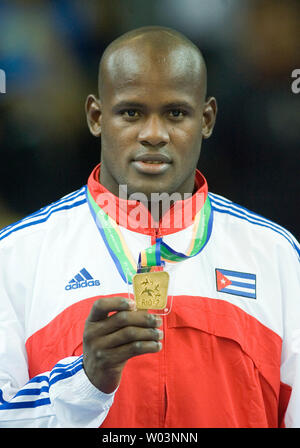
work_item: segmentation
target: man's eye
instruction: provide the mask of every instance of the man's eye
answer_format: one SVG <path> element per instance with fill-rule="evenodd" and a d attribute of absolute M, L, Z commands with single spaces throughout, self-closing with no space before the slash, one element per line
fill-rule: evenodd
<path fill-rule="evenodd" d="M 137 110 L 131 109 L 126 110 L 122 111 L 122 115 L 125 117 L 135 118 L 139 117 L 139 112 Z"/>
<path fill-rule="evenodd" d="M 172 118 L 181 118 L 185 115 L 187 114 L 184 111 L 175 109 L 176 110 L 170 110 L 169 112 L 169 116 Z"/>

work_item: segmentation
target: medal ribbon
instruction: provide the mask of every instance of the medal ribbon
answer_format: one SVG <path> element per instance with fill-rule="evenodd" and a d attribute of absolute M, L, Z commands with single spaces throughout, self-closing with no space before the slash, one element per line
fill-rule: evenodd
<path fill-rule="evenodd" d="M 163 266 L 165 262 L 176 263 L 195 256 L 203 249 L 210 236 L 212 220 L 211 205 L 208 195 L 203 206 L 195 215 L 193 227 L 192 238 L 189 248 L 186 254 L 174 250 L 161 239 L 163 238 L 157 238 L 156 243 L 141 252 L 139 255 L 138 265 L 136 265 L 117 223 L 98 205 L 87 188 L 87 201 L 89 205 L 91 213 L 99 230 L 105 244 L 117 267 L 122 277 L 125 282 L 131 284 L 133 275 L 147 267 L 149 271 L 155 267 L 159 266 Z"/>

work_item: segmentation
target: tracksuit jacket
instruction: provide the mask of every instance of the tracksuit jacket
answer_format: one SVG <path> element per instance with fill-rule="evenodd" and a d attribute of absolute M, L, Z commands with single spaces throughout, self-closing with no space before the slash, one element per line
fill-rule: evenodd
<path fill-rule="evenodd" d="M 211 215 L 206 243 L 198 255 L 168 267 L 172 281 L 172 307 L 170 313 L 163 317 L 163 336 L 161 352 L 133 357 L 126 363 L 119 388 L 111 394 L 102 393 L 90 383 L 83 368 L 82 339 L 85 321 L 95 300 L 112 296 L 128 296 L 129 290 L 94 221 L 87 202 L 87 187 L 95 200 L 103 192 L 118 205 L 119 214 L 113 218 L 120 224 L 120 216 L 127 217 L 119 228 L 136 262 L 140 252 L 160 238 L 177 251 L 185 252 L 192 237 L 192 221 L 177 226 L 178 217 L 174 209 L 170 226 L 140 226 L 133 218 L 134 203 L 114 196 L 99 183 L 99 164 L 90 175 L 87 185 L 0 231 L 0 427 L 148 427 L 185 428 L 218 427 L 300 427 L 300 298 L 299 245 L 293 236 L 282 227 L 218 195 L 208 192 L 205 178 L 197 170 L 195 181 L 198 191 L 211 201 Z M 193 203 L 195 195 L 185 201 Z M 110 205 L 104 211 L 110 215 Z"/>

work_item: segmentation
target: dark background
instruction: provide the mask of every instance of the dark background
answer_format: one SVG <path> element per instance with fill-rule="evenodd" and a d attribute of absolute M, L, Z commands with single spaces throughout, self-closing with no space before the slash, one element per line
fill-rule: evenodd
<path fill-rule="evenodd" d="M 7 79 L 6 94 L 0 94 L 0 228 L 54 201 L 85 184 L 91 170 L 100 160 L 100 141 L 90 136 L 86 123 L 84 108 L 86 95 L 97 92 L 97 73 L 99 59 L 105 47 L 115 38 L 128 30 L 147 25 L 160 25 L 172 27 L 182 32 L 195 42 L 203 52 L 208 66 L 208 94 L 217 97 L 219 110 L 214 135 L 203 143 L 199 167 L 207 178 L 210 191 L 220 194 L 284 226 L 299 239 L 299 136 L 300 132 L 299 95 L 292 92 L 292 70 L 300 67 L 299 52 L 300 37 L 299 14 L 300 2 L 296 0 L 138 0 L 0 0 L 0 69 L 5 70 Z"/>

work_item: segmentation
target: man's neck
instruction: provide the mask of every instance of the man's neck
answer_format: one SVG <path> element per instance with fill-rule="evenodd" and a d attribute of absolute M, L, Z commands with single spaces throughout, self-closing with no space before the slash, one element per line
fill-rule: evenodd
<path fill-rule="evenodd" d="M 185 228 L 193 224 L 195 215 L 203 206 L 207 197 L 208 189 L 206 181 L 203 175 L 197 169 L 194 178 L 190 177 L 195 185 L 192 185 L 190 192 L 185 190 L 183 194 L 172 198 L 170 196 L 167 202 L 159 204 L 158 192 L 156 200 L 148 203 L 145 199 L 141 201 L 127 194 L 126 186 L 115 194 L 101 182 L 99 182 L 101 169 L 101 165 L 97 165 L 93 170 L 88 179 L 88 190 L 96 203 L 100 207 L 118 224 L 136 232 L 152 235 L 153 227 L 159 228 L 162 235 L 172 233 L 178 229 Z M 153 214 L 158 218 L 154 219 Z M 159 224 L 155 225 L 154 221 Z"/>
<path fill-rule="evenodd" d="M 105 170 L 100 170 L 99 177 L 99 182 L 110 192 L 121 199 L 136 200 L 144 205 L 144 207 L 148 209 L 152 216 L 155 222 L 159 222 L 166 212 L 178 201 L 182 201 L 192 196 L 197 190 L 197 185 L 195 185 L 195 176 L 191 176 L 179 189 L 179 191 L 175 191 L 171 193 L 161 192 L 146 193 L 142 192 L 128 192 L 127 185 L 124 189 L 124 185 L 119 185 L 111 182 L 107 182 Z"/>

